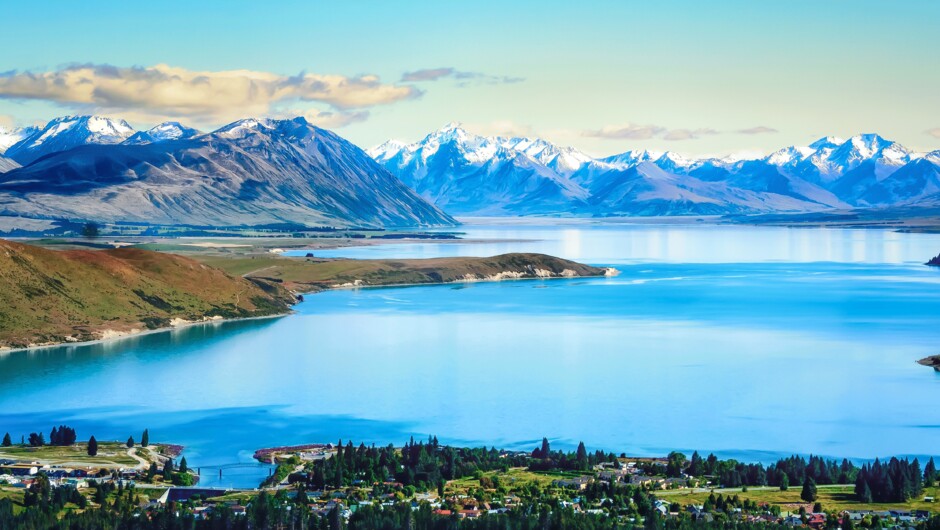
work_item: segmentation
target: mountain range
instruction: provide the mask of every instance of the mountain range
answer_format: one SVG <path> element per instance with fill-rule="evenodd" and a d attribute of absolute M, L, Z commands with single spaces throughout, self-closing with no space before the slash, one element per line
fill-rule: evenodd
<path fill-rule="evenodd" d="M 311 125 L 301 117 L 290 120 L 256 119 L 240 120 L 207 134 L 171 121 L 137 133 L 124 121 L 92 116 L 68 116 L 51 120 L 45 127 L 3 131 L 0 139 L 7 145 L 0 166 L 0 216 L 198 226 L 256 226 L 278 224 L 313 226 L 368 226 L 379 227 L 453 225 L 455 220 L 424 200 L 356 146 L 329 131 Z"/>
<path fill-rule="evenodd" d="M 275 225 L 393 227 L 454 225 L 453 215 L 476 216 L 513 215 L 616 216 L 703 215 L 814 212 L 829 210 L 940 207 L 940 151 L 917 153 L 873 133 L 845 139 L 825 137 L 807 146 L 789 146 L 759 159 L 687 158 L 672 152 L 628 151 L 601 159 L 538 138 L 478 136 L 453 122 L 413 144 L 389 141 L 366 152 L 331 132 L 314 126 L 303 120 L 245 119 L 207 133 L 169 121 L 145 131 L 135 131 L 127 122 L 96 116 L 64 116 L 42 126 L 0 131 L 0 217 L 11 218 L 230 227 Z"/>
<path fill-rule="evenodd" d="M 368 151 L 369 155 L 431 202 L 453 215 L 581 215 L 604 216 L 745 214 L 775 212 L 809 212 L 835 209 L 940 206 L 940 150 L 922 155 L 875 134 L 860 135 L 844 140 L 827 136 L 807 146 L 786 147 L 767 156 L 754 159 L 712 158 L 690 159 L 673 152 L 630 151 L 604 158 L 594 158 L 569 147 L 561 147 L 541 139 L 486 137 L 471 134 L 454 122 L 411 144 L 389 141 Z"/>

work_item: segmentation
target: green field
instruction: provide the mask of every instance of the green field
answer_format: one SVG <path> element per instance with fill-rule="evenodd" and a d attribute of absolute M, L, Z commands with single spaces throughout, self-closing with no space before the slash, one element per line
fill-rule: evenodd
<path fill-rule="evenodd" d="M 940 488 L 927 488 L 924 494 L 907 503 L 864 504 L 855 500 L 853 485 L 819 485 L 817 502 L 821 503 L 824 510 L 831 511 L 854 510 L 884 510 L 893 509 L 938 511 L 940 504 L 923 502 L 924 496 L 937 497 L 940 493 Z M 796 486 L 782 492 L 777 488 L 749 488 L 747 492 L 743 492 L 739 489 L 715 489 L 715 495 L 721 494 L 727 496 L 738 495 L 739 498 L 752 500 L 756 502 L 780 506 L 782 512 L 798 511 L 800 505 L 807 505 L 800 498 L 801 486 Z M 658 498 L 676 502 L 683 506 L 691 504 L 700 505 L 708 498 L 710 492 L 701 492 L 691 493 L 690 489 L 656 492 Z"/>
<path fill-rule="evenodd" d="M 524 468 L 512 468 L 505 472 L 495 471 L 483 473 L 484 477 L 498 477 L 500 485 L 507 487 L 509 492 L 535 482 L 540 488 L 550 487 L 553 481 L 561 479 L 579 477 L 584 473 L 546 472 L 534 472 Z M 449 495 L 454 493 L 465 494 L 470 490 L 480 488 L 480 481 L 472 476 L 450 481 L 445 486 L 445 494 Z"/>
<path fill-rule="evenodd" d="M 37 461 L 43 464 L 69 464 L 91 466 L 136 466 L 139 462 L 127 454 L 128 449 L 125 444 L 117 442 L 98 442 L 98 455 L 93 457 L 87 455 L 87 444 L 81 442 L 71 446 L 52 446 L 34 447 L 22 446 L 0 447 L 0 458 L 22 461 Z M 146 460 L 148 455 L 138 447 L 138 454 Z"/>

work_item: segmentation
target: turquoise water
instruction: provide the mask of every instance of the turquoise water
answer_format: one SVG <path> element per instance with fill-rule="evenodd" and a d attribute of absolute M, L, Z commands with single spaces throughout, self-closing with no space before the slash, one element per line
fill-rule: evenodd
<path fill-rule="evenodd" d="M 202 467 L 205 484 L 254 486 L 269 469 L 250 465 L 253 449 L 270 445 L 346 439 L 401 443 L 411 435 L 437 434 L 443 441 L 529 449 L 545 435 L 561 446 L 586 445 L 636 454 L 663 454 L 672 449 L 710 451 L 747 460 L 765 460 L 794 452 L 865 458 L 895 454 L 928 455 L 940 448 L 940 411 L 933 405 L 940 390 L 940 375 L 913 362 L 940 351 L 940 271 L 920 264 L 940 250 L 940 236 L 889 232 L 726 227 L 569 225 L 467 227 L 468 235 L 496 241 L 470 244 L 435 243 L 340 249 L 328 254 L 358 257 L 493 254 L 510 250 L 547 252 L 621 270 L 618 277 L 335 291 L 309 296 L 294 315 L 278 319 L 207 325 L 102 344 L 0 355 L 0 430 L 15 436 L 66 422 L 85 436 L 123 438 L 149 427 L 153 438 L 183 443 L 191 466 Z M 226 465 L 220 481 L 215 465 Z"/>

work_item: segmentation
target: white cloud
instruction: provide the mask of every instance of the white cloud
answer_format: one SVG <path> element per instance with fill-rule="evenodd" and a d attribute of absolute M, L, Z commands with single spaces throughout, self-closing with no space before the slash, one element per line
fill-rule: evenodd
<path fill-rule="evenodd" d="M 520 77 L 491 75 L 479 72 L 460 71 L 453 67 L 441 67 L 435 68 L 422 69 L 410 72 L 405 72 L 401 78 L 401 82 L 430 82 L 450 78 L 458 81 L 457 86 L 462 87 L 468 86 L 473 82 L 488 84 L 511 84 L 524 81 L 526 79 Z"/>
<path fill-rule="evenodd" d="M 925 133 L 935 138 L 940 138 L 940 127 L 936 127 L 925 131 Z"/>
<path fill-rule="evenodd" d="M 203 123 L 221 123 L 247 116 L 262 116 L 274 113 L 276 105 L 318 104 L 331 110 L 301 111 L 318 113 L 322 119 L 347 119 L 363 116 L 361 109 L 381 105 L 386 105 L 420 96 L 421 91 L 411 86 L 382 83 L 374 74 L 354 77 L 307 73 L 289 76 L 251 70 L 197 71 L 161 64 L 149 67 L 119 67 L 103 64 L 68 66 L 45 72 L 15 71 L 0 73 L 0 98 L 27 100 L 45 100 L 82 111 L 119 114 L 130 119 L 146 119 L 181 118 Z"/>
<path fill-rule="evenodd" d="M 653 125 L 646 125 L 628 124 L 621 126 L 606 126 L 598 130 L 589 130 L 582 133 L 583 136 L 607 139 L 622 139 L 641 140 L 650 139 L 658 136 L 667 131 L 664 127 Z"/>
<path fill-rule="evenodd" d="M 778 130 L 770 127 L 764 126 L 756 126 L 749 128 L 741 129 L 737 131 L 740 134 L 751 135 L 764 134 L 775 133 L 779 132 Z"/>
<path fill-rule="evenodd" d="M 697 139 L 703 136 L 718 134 L 718 131 L 710 128 L 701 128 L 697 129 L 677 129 L 669 130 L 663 137 L 664 140 L 671 141 L 679 141 Z"/>

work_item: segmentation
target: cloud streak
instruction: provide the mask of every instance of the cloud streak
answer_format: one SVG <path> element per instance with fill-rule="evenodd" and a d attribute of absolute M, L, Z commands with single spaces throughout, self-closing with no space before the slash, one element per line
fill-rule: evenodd
<path fill-rule="evenodd" d="M 525 79 L 521 77 L 503 76 L 495 76 L 478 72 L 460 71 L 453 67 L 441 67 L 435 68 L 422 69 L 404 73 L 401 78 L 400 82 L 429 82 L 438 81 L 444 79 L 452 79 L 458 81 L 457 85 L 461 87 L 469 86 L 471 83 L 494 84 L 512 84 L 524 81 Z"/>
<path fill-rule="evenodd" d="M 682 128 L 671 129 L 663 126 L 651 124 L 631 124 L 615 126 L 606 126 L 600 129 L 582 131 L 581 136 L 595 138 L 615 140 L 646 140 L 656 138 L 660 138 L 667 141 L 683 141 L 699 139 L 706 136 L 720 135 L 723 132 L 712 128 L 698 128 L 694 129 Z M 736 133 L 753 135 L 779 132 L 775 129 L 763 125 L 749 128 L 737 130 Z"/>
<path fill-rule="evenodd" d="M 75 109 L 128 114 L 133 116 L 172 117 L 185 118 L 205 123 L 218 123 L 250 115 L 275 115 L 279 107 L 309 103 L 327 107 L 313 111 L 306 109 L 301 112 L 314 112 L 322 118 L 349 122 L 367 115 L 362 109 L 420 97 L 423 92 L 412 86 L 382 83 L 375 75 L 348 76 L 306 73 L 290 76 L 251 70 L 195 71 L 163 64 L 147 67 L 120 67 L 104 64 L 68 65 L 46 72 L 12 71 L 0 73 L 0 98 L 19 100 L 44 100 Z"/>
<path fill-rule="evenodd" d="M 764 126 L 754 126 L 756 127 L 747 128 L 738 130 L 737 133 L 741 134 L 750 135 L 767 134 L 778 133 L 779 131 L 773 128 Z"/>
<path fill-rule="evenodd" d="M 701 128 L 697 129 L 677 129 L 669 130 L 663 137 L 664 140 L 671 141 L 676 141 L 691 140 L 700 138 L 703 136 L 707 136 L 719 134 L 719 132 L 710 128 Z"/>
<path fill-rule="evenodd" d="M 925 131 L 925 135 L 926 134 L 933 137 L 934 138 L 940 138 L 940 127 L 936 127 Z"/>
<path fill-rule="evenodd" d="M 642 140 L 651 139 L 659 136 L 668 131 L 664 127 L 653 125 L 649 125 L 628 124 L 621 126 L 606 126 L 597 130 L 582 131 L 582 136 L 588 137 L 608 139 L 619 139 Z"/>

